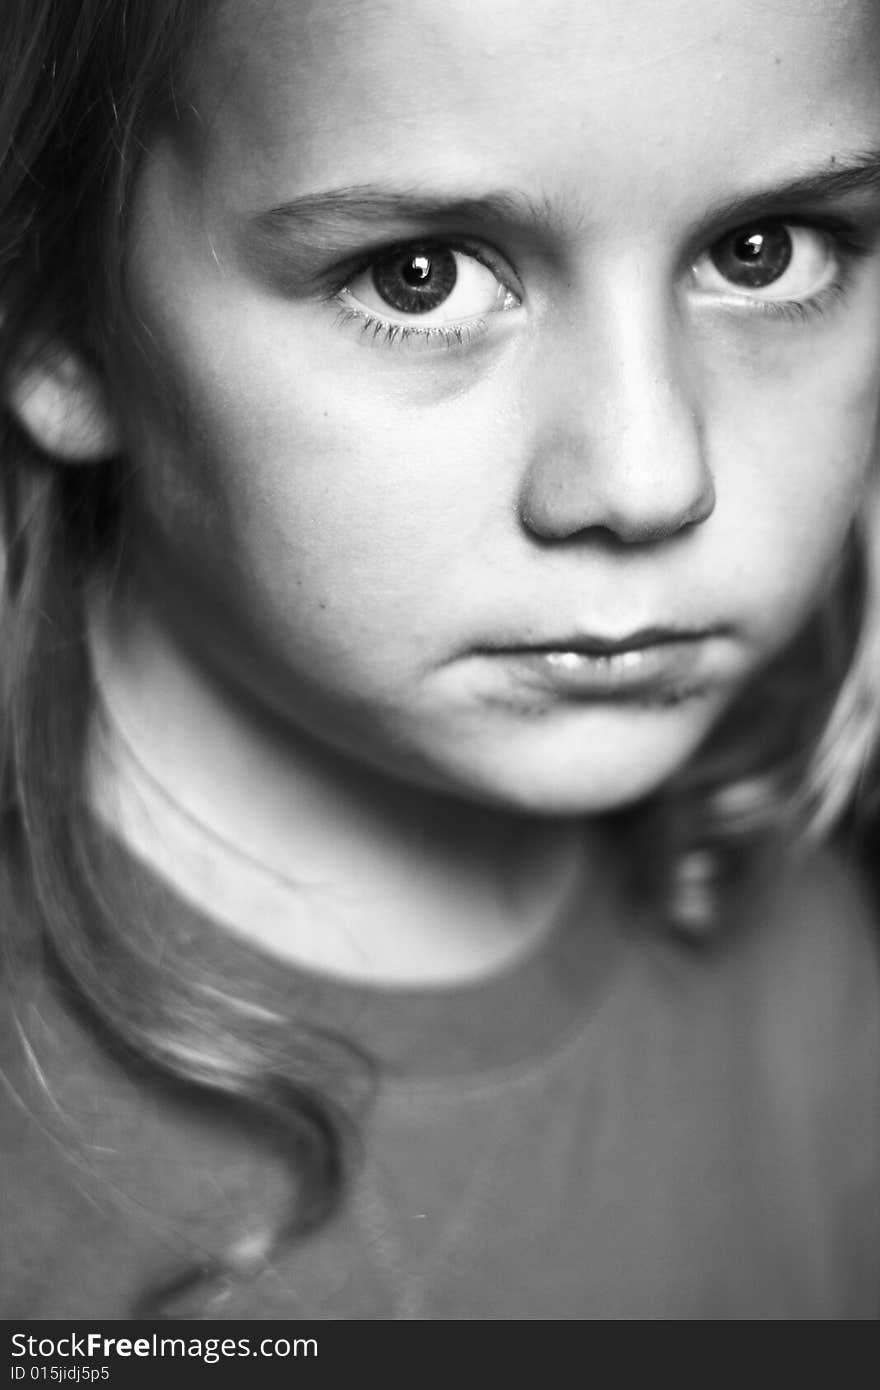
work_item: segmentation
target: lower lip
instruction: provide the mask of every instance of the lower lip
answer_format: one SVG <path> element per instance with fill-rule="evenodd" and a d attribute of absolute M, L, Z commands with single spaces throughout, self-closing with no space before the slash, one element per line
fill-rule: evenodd
<path fill-rule="evenodd" d="M 590 653 L 573 650 L 543 650 L 527 649 L 498 652 L 496 659 L 502 661 L 514 679 L 535 689 L 564 698 L 597 701 L 659 699 L 682 695 L 697 686 L 707 638 L 689 638 L 664 642 L 607 654 Z"/>

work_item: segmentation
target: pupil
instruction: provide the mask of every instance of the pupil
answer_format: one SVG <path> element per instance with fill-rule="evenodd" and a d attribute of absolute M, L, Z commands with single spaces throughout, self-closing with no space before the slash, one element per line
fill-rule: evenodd
<path fill-rule="evenodd" d="M 403 277 L 411 287 L 421 287 L 430 279 L 432 268 L 430 257 L 424 255 L 413 256 L 403 269 Z"/>
<path fill-rule="evenodd" d="M 377 262 L 373 267 L 372 278 L 375 290 L 389 307 L 403 314 L 424 314 L 440 307 L 453 291 L 457 278 L 457 266 L 455 253 L 447 248 L 431 248 L 397 251 Z"/>
<path fill-rule="evenodd" d="M 783 275 L 791 262 L 793 251 L 791 235 L 783 224 L 769 225 L 734 232 L 713 247 L 710 254 L 715 266 L 724 277 L 739 288 L 761 288 L 771 284 Z"/>
<path fill-rule="evenodd" d="M 756 233 L 750 236 L 741 238 L 737 245 L 737 254 L 744 260 L 752 262 L 757 260 L 763 255 L 765 237 L 760 233 Z"/>

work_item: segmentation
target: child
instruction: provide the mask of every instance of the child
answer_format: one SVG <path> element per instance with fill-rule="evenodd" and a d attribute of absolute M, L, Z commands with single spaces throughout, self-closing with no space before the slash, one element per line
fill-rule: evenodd
<path fill-rule="evenodd" d="M 0 186 L 5 586 L 3 650 L 4 1317 L 404 1318 L 873 1317 L 880 1285 L 880 1011 L 875 940 L 849 826 L 876 736 L 879 621 L 875 465 L 880 389 L 880 17 L 873 1 L 559 0 L 538 7 L 520 0 L 222 0 L 6 0 L 0 45 Z"/>

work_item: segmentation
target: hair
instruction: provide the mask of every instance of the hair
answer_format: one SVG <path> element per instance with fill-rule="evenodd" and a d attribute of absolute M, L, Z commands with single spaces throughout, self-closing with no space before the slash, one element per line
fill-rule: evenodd
<path fill-rule="evenodd" d="M 5 873 L 42 927 L 38 943 L 7 931 L 4 966 L 15 975 L 35 956 L 75 994 L 95 1030 L 131 1064 L 174 1086 L 224 1099 L 232 1113 L 261 1113 L 271 1145 L 282 1149 L 296 1178 L 288 1212 L 271 1237 L 280 1241 L 327 1220 L 343 1188 L 356 1117 L 369 1095 L 368 1066 L 343 1040 L 311 1028 L 292 1031 L 289 1014 L 209 971 L 168 965 L 168 947 L 110 891 L 102 841 L 88 813 L 84 761 L 95 692 L 85 638 L 85 591 L 97 565 L 119 566 L 125 523 L 125 459 L 117 458 L 86 468 L 65 468 L 40 453 L 6 409 L 0 417 L 0 511 L 5 559 L 5 595 L 0 613 L 0 807 Z M 198 0 L 6 0 L 0 48 L 0 383 L 21 368 L 23 356 L 66 343 L 103 371 L 126 334 L 124 270 L 127 210 L 143 155 L 157 122 L 175 115 L 176 99 L 205 6 Z M 873 478 L 844 555 L 811 621 L 735 709 L 699 758 L 647 806 L 619 818 L 621 826 L 651 847 L 649 892 L 662 895 L 671 924 L 697 938 L 712 926 L 728 875 L 770 836 L 829 834 L 866 786 L 880 718 L 880 507 Z M 226 1261 L 197 1263 L 157 1297 L 156 1307 L 202 1279 L 211 1287 L 242 1264 L 231 1247 Z"/>
<path fill-rule="evenodd" d="M 266 1146 L 286 1154 L 295 1182 L 288 1210 L 266 1237 L 247 1233 L 220 1258 L 200 1258 L 150 1301 L 153 1312 L 176 1302 L 195 1284 L 209 1301 L 224 1290 L 224 1274 L 264 1260 L 273 1242 L 306 1232 L 329 1216 L 340 1195 L 354 1116 L 367 1092 L 365 1063 L 342 1040 L 313 1029 L 292 1030 L 288 1007 L 270 1007 L 263 988 L 242 989 L 200 961 L 198 976 L 150 920 L 110 891 L 105 850 L 87 807 L 84 767 L 94 688 L 85 638 L 85 588 L 97 565 L 117 565 L 123 527 L 124 461 L 67 470 L 40 454 L 6 410 L 0 423 L 5 598 L 0 619 L 0 800 L 5 874 L 42 926 L 41 942 L 23 941 L 5 924 L 4 967 L 19 980 L 35 956 L 71 990 L 96 1031 L 141 1074 L 224 1100 L 229 1113 L 261 1117 Z M 0 382 L 21 368 L 21 356 L 64 342 L 100 368 L 113 355 L 124 326 L 124 235 L 129 193 L 151 128 L 173 109 L 175 86 L 203 8 L 192 0 L 25 0 L 5 6 L 0 58 Z"/>

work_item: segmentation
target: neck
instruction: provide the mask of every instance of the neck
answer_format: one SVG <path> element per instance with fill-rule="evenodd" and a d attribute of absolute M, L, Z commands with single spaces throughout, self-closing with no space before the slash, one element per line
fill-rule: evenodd
<path fill-rule="evenodd" d="M 119 608 L 95 601 L 89 627 L 100 702 L 92 743 L 92 795 L 97 813 L 131 850 L 191 902 L 265 950 L 307 967 L 351 979 L 402 985 L 428 985 L 482 978 L 510 965 L 548 931 L 581 883 L 596 837 L 577 822 L 518 818 L 385 779 L 255 709 L 195 658 L 144 603 Z"/>

